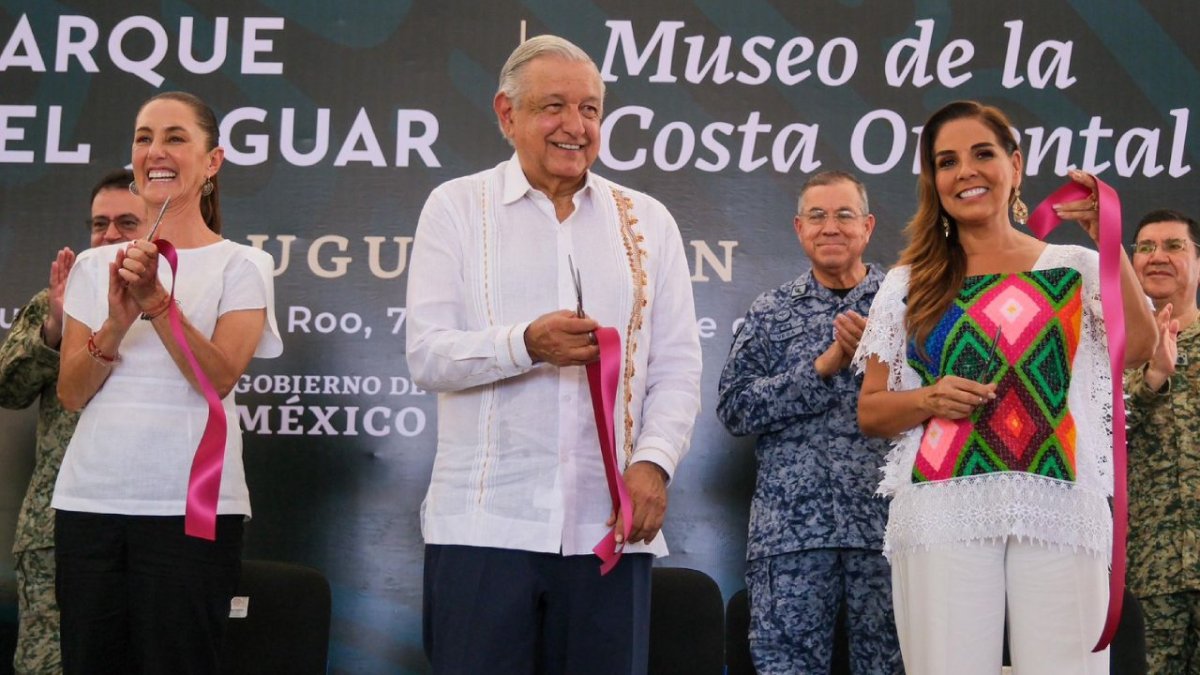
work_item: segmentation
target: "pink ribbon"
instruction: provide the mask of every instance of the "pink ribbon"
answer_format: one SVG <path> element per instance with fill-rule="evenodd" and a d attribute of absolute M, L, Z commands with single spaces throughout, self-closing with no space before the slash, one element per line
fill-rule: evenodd
<path fill-rule="evenodd" d="M 188 483 L 185 512 L 185 535 L 215 541 L 217 510 L 226 443 L 227 420 L 220 397 L 200 366 L 186 339 L 180 315 L 174 297 L 174 285 L 178 269 L 178 256 L 175 247 L 166 239 L 159 239 L 154 242 L 162 256 L 168 261 L 172 274 L 168 315 L 173 337 L 189 364 L 208 406 L 208 418 L 193 460 Z"/>
<path fill-rule="evenodd" d="M 1097 178 L 1096 185 L 1099 220 L 1099 264 L 1102 306 L 1106 329 L 1112 381 L 1113 437 L 1113 522 L 1112 563 L 1109 588 L 1110 592 L 1106 622 L 1094 652 L 1102 651 L 1110 644 L 1119 624 L 1122 610 L 1126 571 L 1127 505 L 1125 411 L 1122 385 L 1126 340 L 1121 281 L 1121 207 L 1118 195 L 1112 188 Z M 1053 210 L 1053 204 L 1090 198 L 1091 190 L 1072 181 L 1047 197 L 1033 212 L 1027 225 L 1039 239 L 1044 239 L 1062 221 Z"/>
<path fill-rule="evenodd" d="M 592 550 L 602 561 L 600 571 L 603 576 L 611 571 L 619 561 L 623 551 L 624 542 L 628 541 L 632 528 L 632 507 L 617 457 L 614 428 L 615 404 L 620 372 L 621 352 L 620 336 L 613 327 L 600 327 L 594 331 L 600 354 L 599 360 L 587 365 L 586 369 L 601 453 L 614 513 L 619 513 L 623 536 L 617 543 L 615 527 Z"/>

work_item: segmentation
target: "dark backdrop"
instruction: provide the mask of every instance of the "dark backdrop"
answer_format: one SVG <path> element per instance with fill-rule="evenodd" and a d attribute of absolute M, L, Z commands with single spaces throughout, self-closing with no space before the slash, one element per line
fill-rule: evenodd
<path fill-rule="evenodd" d="M 324 570 L 334 588 L 333 672 L 348 673 L 420 672 L 420 538 L 417 514 L 435 450 L 435 398 L 408 384 L 402 325 L 408 250 L 418 214 L 429 191 L 444 180 L 495 165 L 512 152 L 498 134 L 490 105 L 499 68 L 522 34 L 557 33 L 578 43 L 596 58 L 608 82 L 605 149 L 596 171 L 661 199 L 677 217 L 690 250 L 704 354 L 704 403 L 691 452 L 672 487 L 666 564 L 699 568 L 717 579 L 727 597 L 742 585 L 745 528 L 754 468 L 750 440 L 729 438 L 712 413 L 718 377 L 734 324 L 758 293 L 795 276 L 807 265 L 790 227 L 798 185 L 813 171 L 838 167 L 861 173 L 879 222 L 868 258 L 890 265 L 901 245 L 900 230 L 914 208 L 915 127 L 948 99 L 979 98 L 1004 107 L 1021 133 L 1029 170 L 1025 193 L 1031 206 L 1060 184 L 1069 165 L 1094 171 L 1121 191 L 1127 222 L 1155 206 L 1195 211 L 1197 130 L 1190 117 L 1200 92 L 1196 30 L 1200 6 L 1190 1 L 1047 0 L 1000 3 L 917 0 L 911 2 L 750 0 L 410 2 L 73 2 L 2 0 L 0 18 L 0 333 L 27 299 L 44 285 L 55 249 L 86 246 L 87 190 L 103 170 L 128 163 L 133 118 L 139 102 L 161 90 L 188 89 L 208 101 L 222 118 L 227 162 L 220 175 L 227 237 L 263 246 L 277 258 L 277 311 L 287 348 L 282 359 L 253 362 L 239 398 L 246 435 L 245 459 L 255 508 L 245 556 L 299 561 Z M 31 464 L 32 414 L 0 412 L 0 605 L 12 602 L 11 533 Z M 1083 241 L 1065 227 L 1058 241 Z"/>

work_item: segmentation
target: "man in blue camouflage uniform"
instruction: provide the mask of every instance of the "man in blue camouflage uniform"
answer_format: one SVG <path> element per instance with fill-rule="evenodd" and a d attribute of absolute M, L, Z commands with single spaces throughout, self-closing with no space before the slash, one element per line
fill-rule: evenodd
<path fill-rule="evenodd" d="M 19 514 L 13 549 L 17 583 L 19 622 L 14 668 L 18 675 L 50 675 L 62 672 L 59 642 L 59 615 L 55 599 L 54 516 L 50 503 L 61 462 L 79 416 L 63 408 L 56 394 L 62 326 L 63 298 L 67 276 L 75 256 L 69 248 L 63 248 L 51 265 L 50 286 L 36 294 L 19 314 L 0 348 L 0 406 L 18 410 L 39 401 L 34 471 Z M 133 173 L 119 169 L 105 176 L 93 189 L 90 226 L 90 246 L 130 241 L 146 232 L 143 201 L 127 190 Z"/>
<path fill-rule="evenodd" d="M 836 616 L 844 605 L 852 672 L 877 675 L 902 671 L 891 608 L 890 571 L 881 551 L 887 512 L 887 502 L 873 497 L 888 446 L 885 440 L 864 438 L 857 425 L 856 404 L 861 379 L 849 367 L 865 324 L 865 318 L 884 274 L 877 266 L 864 264 L 862 256 L 875 225 L 863 184 L 851 174 L 831 171 L 814 175 L 802 186 L 794 228 L 812 266 L 810 271 L 755 300 L 736 336 L 720 379 L 719 417 L 734 435 L 757 434 L 757 478 L 750 516 L 747 577 L 751 622 L 749 640 L 756 669 L 763 674 L 830 673 Z"/>
<path fill-rule="evenodd" d="M 1200 326 L 1197 293 L 1200 282 L 1200 224 L 1178 211 L 1161 210 L 1149 213 L 1139 222 L 1131 261 L 1145 293 L 1151 298 L 1158 314 L 1159 342 L 1151 360 L 1142 368 L 1125 374 L 1128 399 L 1128 491 L 1129 497 L 1128 586 L 1141 601 L 1145 620 L 1148 670 L 1156 675 L 1200 675 Z"/>

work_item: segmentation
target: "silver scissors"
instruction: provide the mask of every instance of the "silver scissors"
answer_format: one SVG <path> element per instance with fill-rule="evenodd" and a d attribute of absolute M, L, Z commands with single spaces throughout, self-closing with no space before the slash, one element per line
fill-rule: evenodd
<path fill-rule="evenodd" d="M 577 299 L 577 304 L 576 313 L 577 317 L 582 318 L 585 316 L 582 302 L 582 290 L 581 277 L 579 271 L 574 267 L 572 257 L 568 254 L 568 259 L 569 267 L 573 282 Z"/>
<path fill-rule="evenodd" d="M 998 326 L 989 352 L 987 361 L 984 365 L 981 373 L 982 377 L 978 381 L 982 384 L 987 384 L 990 379 L 991 368 L 995 355 L 998 342 L 1001 336 L 1002 327 Z"/>
<path fill-rule="evenodd" d="M 146 238 L 146 241 L 152 242 L 155 234 L 163 219 L 166 210 L 170 201 L 169 195 L 165 200 L 149 233 Z"/>

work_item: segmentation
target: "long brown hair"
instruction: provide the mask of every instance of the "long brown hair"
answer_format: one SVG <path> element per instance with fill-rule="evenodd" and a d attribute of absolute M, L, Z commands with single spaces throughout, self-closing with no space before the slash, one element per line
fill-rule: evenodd
<path fill-rule="evenodd" d="M 906 333 L 924 355 L 924 342 L 948 309 L 962 285 L 965 276 L 966 256 L 959 241 L 957 223 L 942 207 L 935 182 L 934 144 L 942 126 L 951 121 L 966 118 L 977 119 L 995 132 L 999 144 L 1010 157 L 1019 149 L 1007 116 L 997 108 L 972 101 L 964 100 L 950 103 L 933 113 L 924 126 L 920 138 L 920 173 L 918 179 L 918 209 L 904 230 L 908 243 L 901 253 L 899 263 L 910 267 L 906 320 Z M 949 236 L 945 235 L 943 220 L 949 224 Z M 1015 195 L 1009 195 L 1010 204 Z"/>
<path fill-rule="evenodd" d="M 186 105 L 194 112 L 198 126 L 205 136 L 205 149 L 209 151 L 217 147 L 219 139 L 219 127 L 214 111 L 200 98 L 190 93 L 181 91 L 170 91 L 158 94 L 144 101 L 138 109 L 139 114 L 146 105 L 159 100 L 171 100 L 180 102 Z M 201 193 L 200 202 L 200 211 L 205 223 L 211 231 L 220 235 L 222 227 L 220 207 L 218 174 L 213 174 L 209 179 L 213 186 L 212 193 L 206 196 Z"/>

